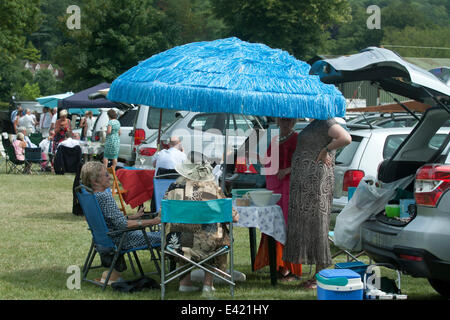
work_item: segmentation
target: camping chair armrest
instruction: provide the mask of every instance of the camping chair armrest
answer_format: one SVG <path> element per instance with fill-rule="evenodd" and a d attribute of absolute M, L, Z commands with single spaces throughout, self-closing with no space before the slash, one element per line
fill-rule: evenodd
<path fill-rule="evenodd" d="M 121 233 L 124 233 L 139 230 L 144 230 L 149 226 L 141 226 L 137 227 L 129 228 L 117 230 L 108 232 L 107 235 L 111 236 L 123 234 Z"/>
<path fill-rule="evenodd" d="M 158 216 L 158 212 L 145 212 L 141 217 L 141 219 L 153 219 L 157 217 Z"/>

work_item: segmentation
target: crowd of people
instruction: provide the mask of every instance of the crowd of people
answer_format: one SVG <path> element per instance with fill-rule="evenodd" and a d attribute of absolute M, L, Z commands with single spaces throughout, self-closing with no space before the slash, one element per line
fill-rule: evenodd
<path fill-rule="evenodd" d="M 58 150 L 58 146 L 61 145 L 72 148 L 80 145 L 80 141 L 90 139 L 94 122 L 92 118 L 92 111 L 86 111 L 85 116 L 81 119 L 80 124 L 83 136 L 78 133 L 72 131 L 72 123 L 68 116 L 68 111 L 63 109 L 59 113 L 59 119 L 57 115 L 58 108 L 43 107 L 40 114 L 29 109 L 25 109 L 19 104 L 11 114 L 11 125 L 12 131 L 9 136 L 9 138 L 14 148 L 17 161 L 25 161 L 25 148 L 41 148 L 41 170 L 46 171 L 53 171 L 53 160 Z M 40 133 L 42 141 L 33 143 L 29 137 Z M 26 166 L 23 173 L 30 173 L 29 166 Z"/>

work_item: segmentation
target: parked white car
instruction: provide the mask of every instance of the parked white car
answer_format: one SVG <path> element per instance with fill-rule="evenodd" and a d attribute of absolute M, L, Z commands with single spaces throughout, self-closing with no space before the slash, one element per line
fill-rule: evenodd
<path fill-rule="evenodd" d="M 138 109 L 138 107 L 134 107 L 126 111 L 118 118 L 121 126 L 120 131 L 121 129 L 120 139 L 119 160 L 131 165 L 133 164 L 135 159 L 135 155 L 133 151 L 133 131 Z"/>
<path fill-rule="evenodd" d="M 342 149 L 338 150 L 336 157 L 334 190 L 333 211 L 341 211 L 347 203 L 348 191 L 348 187 L 356 187 L 364 176 L 371 176 L 376 177 L 378 166 L 383 160 L 389 158 L 412 130 L 412 126 L 408 128 L 388 128 L 368 130 L 360 130 L 350 131 L 352 138 L 352 142 Z"/>

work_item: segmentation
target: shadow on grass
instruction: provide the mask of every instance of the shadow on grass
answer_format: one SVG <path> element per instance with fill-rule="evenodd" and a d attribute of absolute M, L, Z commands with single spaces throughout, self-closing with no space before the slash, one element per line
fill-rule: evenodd
<path fill-rule="evenodd" d="M 78 221 L 85 221 L 85 220 L 84 216 L 79 216 L 75 215 L 70 212 L 50 212 L 46 213 L 35 213 L 24 215 L 24 218 L 28 219 L 39 220 L 50 220 L 69 221 L 67 222 L 73 221 L 77 222 Z"/>

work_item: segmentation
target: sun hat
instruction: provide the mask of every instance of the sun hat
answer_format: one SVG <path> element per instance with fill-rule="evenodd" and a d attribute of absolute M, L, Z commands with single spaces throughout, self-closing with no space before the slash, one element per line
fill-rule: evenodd
<path fill-rule="evenodd" d="M 180 175 L 190 180 L 197 181 L 210 181 L 214 180 L 214 176 L 212 173 L 212 169 L 211 165 L 207 162 L 203 162 L 191 163 L 183 163 L 176 165 L 175 169 Z"/>

